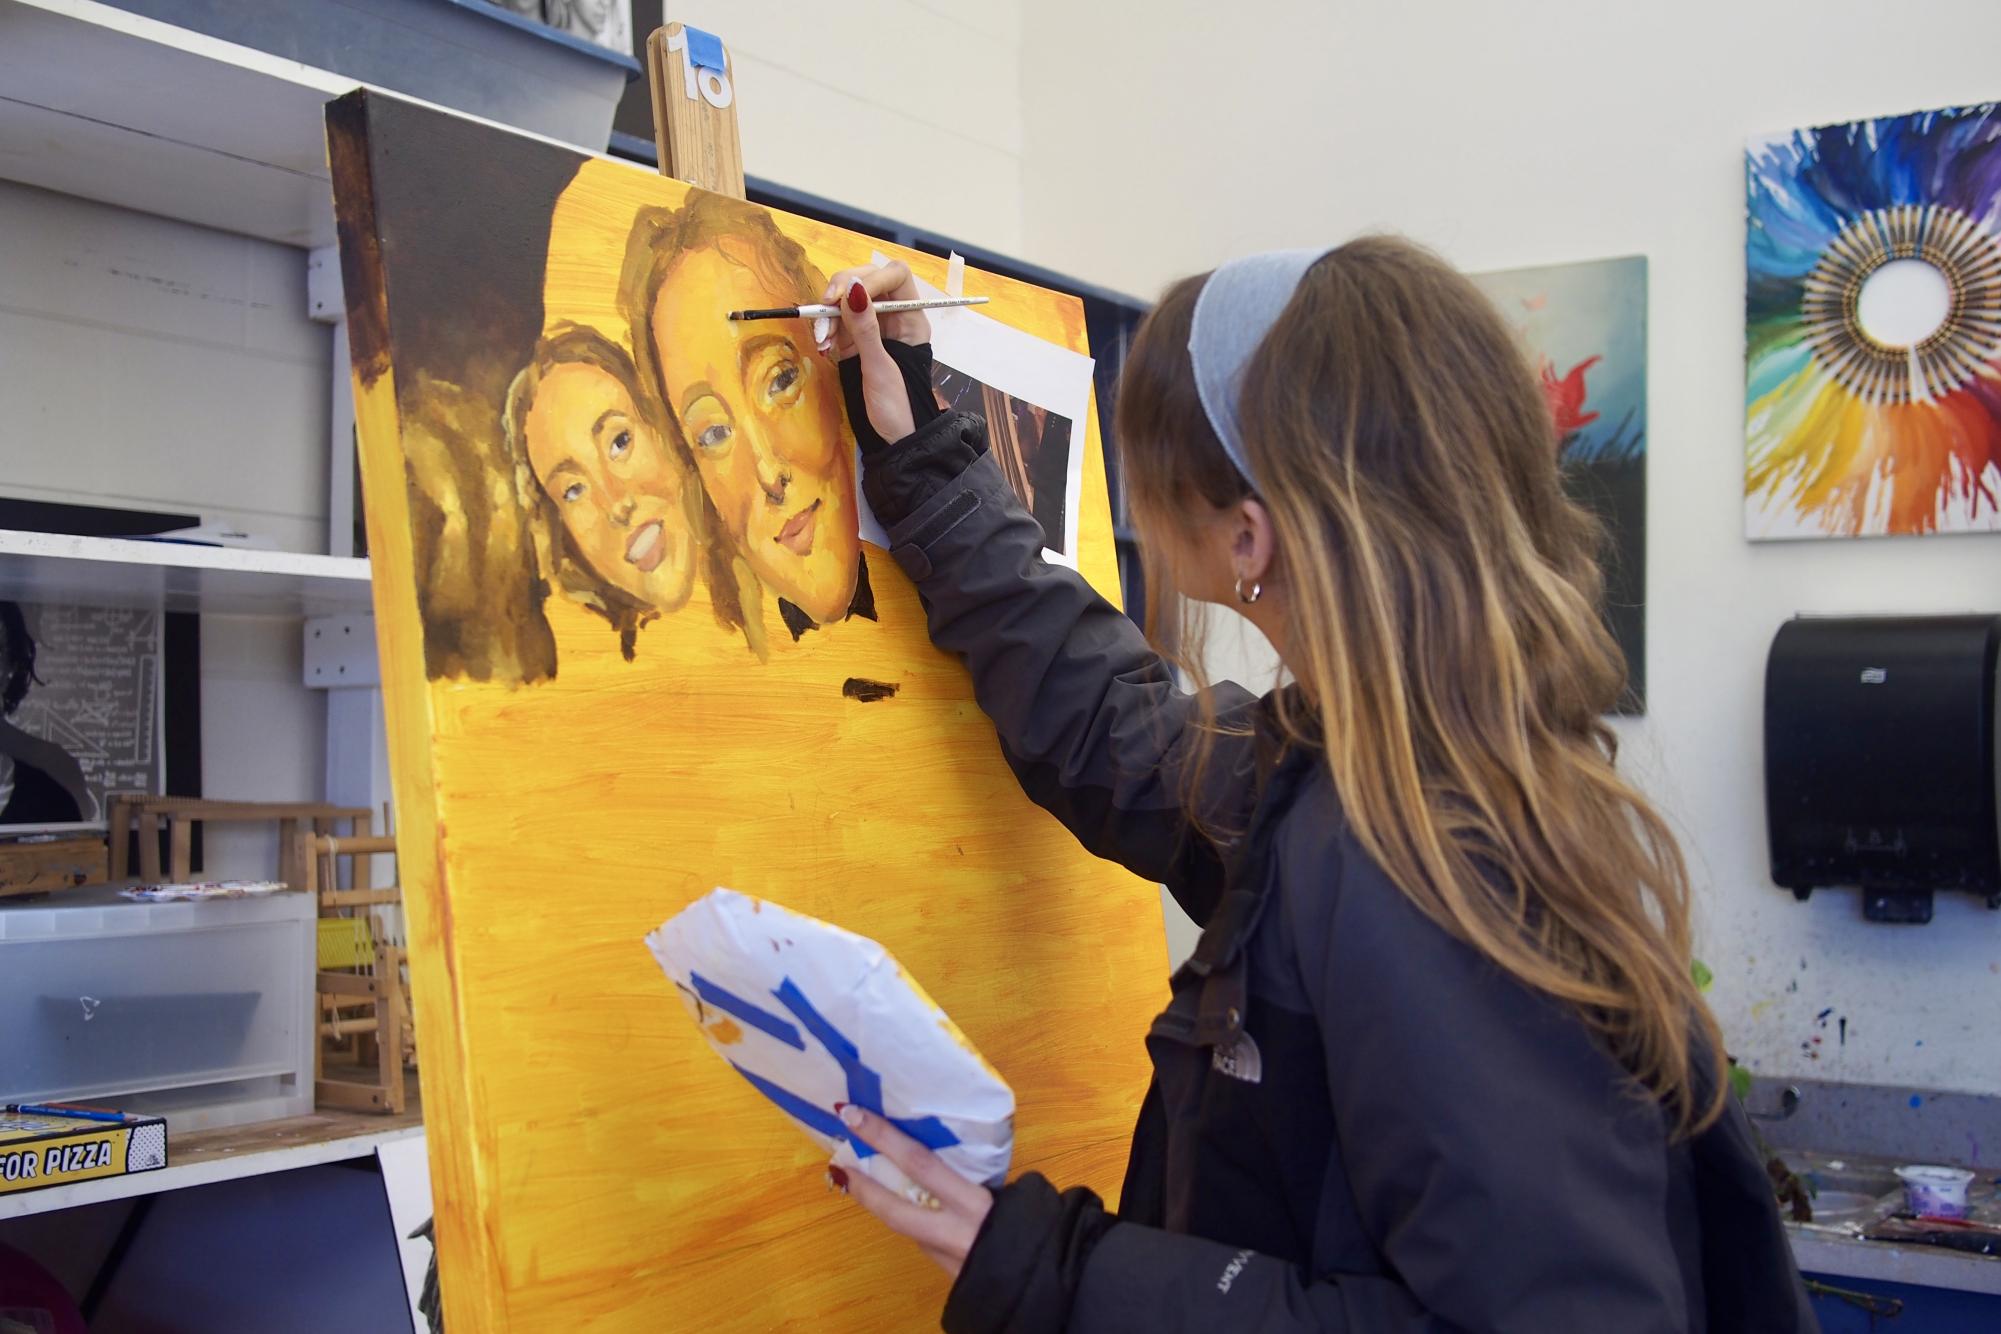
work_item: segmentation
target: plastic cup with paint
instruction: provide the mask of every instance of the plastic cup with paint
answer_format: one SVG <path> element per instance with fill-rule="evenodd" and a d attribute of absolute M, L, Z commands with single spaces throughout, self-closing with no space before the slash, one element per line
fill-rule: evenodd
<path fill-rule="evenodd" d="M 1907 1208 L 1910 1213 L 1921 1218 L 1960 1219 L 1967 1215 L 1967 1190 L 1975 1174 L 1970 1170 L 1932 1165 L 1911 1165 L 1896 1169 L 1896 1175 L 1904 1184 Z"/>

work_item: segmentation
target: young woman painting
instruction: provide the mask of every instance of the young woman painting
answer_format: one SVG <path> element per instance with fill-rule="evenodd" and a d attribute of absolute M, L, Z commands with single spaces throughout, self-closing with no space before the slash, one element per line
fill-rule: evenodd
<path fill-rule="evenodd" d="M 1598 527 L 1560 489 L 1548 407 L 1502 322 L 1467 280 L 1408 242 L 1370 237 L 1331 250 L 1255 256 L 1172 286 L 1134 344 L 1118 406 L 1123 469 L 1156 589 L 1239 608 L 1274 644 L 1293 684 L 1258 699 L 1231 685 L 1187 693 L 1126 619 L 1073 574 L 1040 561 L 1041 536 L 984 450 L 982 422 L 935 407 L 922 316 L 874 316 L 873 301 L 915 294 L 901 265 L 837 275 L 824 298 L 843 302 L 842 369 L 872 505 L 924 599 L 933 640 L 963 657 L 1023 786 L 1092 849 L 1168 886 L 1205 932 L 1146 1039 L 1156 1061 L 1117 1215 L 1031 1172 L 995 1193 L 967 1183 L 878 1118 L 849 1109 L 850 1128 L 938 1197 L 924 1209 L 856 1176 L 857 1199 L 956 1275 L 943 1325 L 961 1331 L 1639 1331 L 1806 1330 L 1815 1326 L 1741 1111 L 1727 1095 L 1720 1034 L 1690 979 L 1689 883 L 1669 828 L 1617 771 L 1605 715 L 1622 689 L 1622 661 L 1599 616 Z"/>

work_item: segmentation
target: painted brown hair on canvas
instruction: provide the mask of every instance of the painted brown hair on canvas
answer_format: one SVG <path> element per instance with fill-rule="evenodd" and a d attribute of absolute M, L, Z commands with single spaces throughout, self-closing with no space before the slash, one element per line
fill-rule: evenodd
<path fill-rule="evenodd" d="M 529 683 L 556 675 L 556 643 L 541 609 L 550 589 L 542 574 L 532 501 L 519 490 L 517 473 L 491 402 L 458 386 L 420 374 L 398 386 L 420 603 L 426 627 L 425 658 L 430 676 Z"/>
<path fill-rule="evenodd" d="M 348 201 L 337 218 L 354 377 L 361 390 L 389 375 L 393 348 L 395 401 L 405 437 L 403 469 L 409 496 L 418 598 L 425 617 L 424 655 L 428 676 L 519 684 L 546 680 L 557 673 L 555 638 L 543 611 L 550 590 L 538 552 L 532 498 L 521 493 L 502 428 L 501 407 L 508 384 L 535 346 L 542 322 L 540 292 L 545 268 L 548 212 L 577 169 L 575 160 L 559 152 L 528 155 L 503 163 L 466 157 L 462 127 L 410 144 L 392 165 L 368 148 L 358 103 L 343 102 L 329 108 L 329 159 L 334 173 L 360 181 L 456 178 L 464 193 L 425 201 L 389 243 L 370 225 L 375 202 L 368 191 Z M 398 270 L 399 313 L 392 319 L 379 276 L 392 257 Z M 507 199 L 511 218 L 542 219 L 541 225 L 495 221 L 492 211 L 476 202 Z"/>

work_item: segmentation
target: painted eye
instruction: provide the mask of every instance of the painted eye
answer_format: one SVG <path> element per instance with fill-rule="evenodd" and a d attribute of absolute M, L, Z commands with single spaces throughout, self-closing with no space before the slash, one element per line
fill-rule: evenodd
<path fill-rule="evenodd" d="M 714 450 L 720 449 L 729 443 L 733 435 L 733 429 L 726 423 L 715 423 L 704 430 L 697 436 L 697 442 L 703 449 Z"/>
<path fill-rule="evenodd" d="M 574 503 L 583 497 L 586 487 L 580 482 L 574 482 L 562 491 L 562 498 L 565 503 Z"/>
<path fill-rule="evenodd" d="M 612 460 L 622 459 L 630 450 L 632 442 L 632 436 L 630 430 L 621 430 L 612 439 L 609 446 L 609 454 Z"/>
<path fill-rule="evenodd" d="M 796 365 L 788 363 L 778 368 L 772 376 L 767 389 L 767 396 L 774 399 L 781 396 L 798 382 L 801 374 L 800 368 Z"/>

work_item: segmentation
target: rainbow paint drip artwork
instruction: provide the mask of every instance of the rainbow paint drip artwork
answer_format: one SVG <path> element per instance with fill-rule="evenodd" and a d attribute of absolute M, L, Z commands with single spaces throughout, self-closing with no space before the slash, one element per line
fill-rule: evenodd
<path fill-rule="evenodd" d="M 1799 130 L 1753 143 L 1747 152 L 1746 527 L 1751 539 L 1900 535 L 2001 530 L 2001 105 L 1992 103 Z"/>

